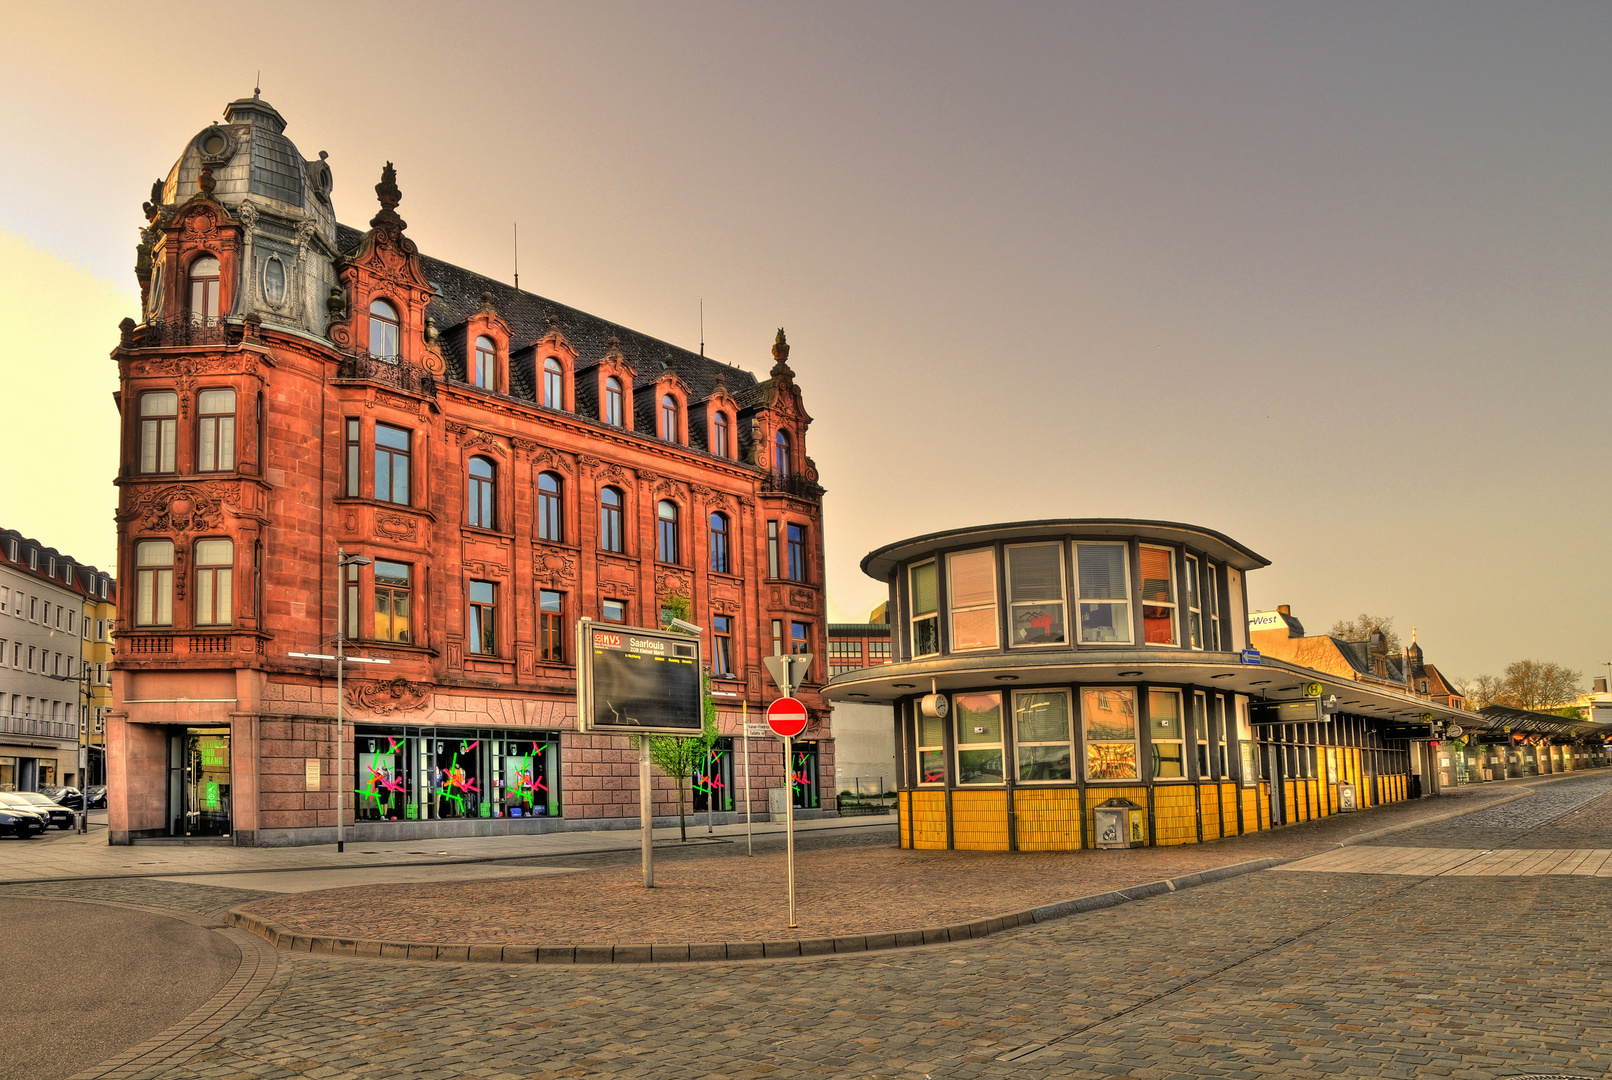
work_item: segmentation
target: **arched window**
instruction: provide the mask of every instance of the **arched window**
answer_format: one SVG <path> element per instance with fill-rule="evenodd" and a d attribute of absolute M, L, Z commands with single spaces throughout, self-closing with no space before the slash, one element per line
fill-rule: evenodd
<path fill-rule="evenodd" d="M 387 301 L 379 299 L 372 301 L 369 310 L 369 337 L 368 348 L 371 355 L 381 358 L 389 359 L 396 358 L 399 353 L 399 319 L 396 311 Z"/>
<path fill-rule="evenodd" d="M 729 447 L 729 426 L 726 412 L 718 411 L 713 415 L 712 428 L 712 453 L 716 456 L 724 458 L 732 457 Z"/>
<path fill-rule="evenodd" d="M 678 408 L 676 398 L 668 394 L 661 399 L 660 408 L 660 436 L 664 441 L 674 442 L 678 441 Z"/>
<path fill-rule="evenodd" d="M 475 355 L 470 380 L 473 384 L 481 388 L 491 390 L 496 387 L 496 346 L 492 339 L 486 336 L 478 336 L 475 345 Z"/>
<path fill-rule="evenodd" d="M 539 491 L 538 506 L 538 533 L 539 539 L 555 542 L 563 542 L 564 536 L 562 510 L 562 481 L 555 473 L 545 472 L 539 475 L 538 486 Z"/>
<path fill-rule="evenodd" d="M 543 404 L 551 408 L 564 409 L 564 394 L 563 389 L 564 373 L 562 364 L 557 358 L 551 357 L 544 362 L 544 377 Z"/>
<path fill-rule="evenodd" d="M 198 541 L 195 548 L 196 600 L 195 625 L 229 625 L 232 621 L 232 594 L 233 542 L 228 539 L 209 539 Z"/>
<path fill-rule="evenodd" d="M 605 410 L 604 421 L 608 424 L 619 427 L 624 426 L 623 389 L 623 383 L 617 378 L 613 376 L 607 378 L 605 392 Z"/>
<path fill-rule="evenodd" d="M 773 471 L 780 476 L 788 476 L 791 471 L 790 437 L 787 432 L 780 430 L 775 437 Z"/>
<path fill-rule="evenodd" d="M 189 278 L 191 290 L 190 303 L 190 313 L 193 319 L 216 319 L 220 312 L 220 265 L 218 259 L 212 256 L 204 256 L 191 263 Z"/>
<path fill-rule="evenodd" d="M 678 509 L 675 503 L 663 499 L 657 506 L 658 527 L 657 534 L 657 559 L 665 563 L 678 563 Z"/>
<path fill-rule="evenodd" d="M 713 572 L 730 573 L 728 522 L 726 515 L 719 512 L 710 514 L 709 525 L 710 568 Z"/>
<path fill-rule="evenodd" d="M 599 545 L 601 550 L 618 553 L 623 551 L 622 538 L 622 493 L 615 488 L 607 487 L 600 491 L 600 526 Z"/>
<path fill-rule="evenodd" d="M 494 465 L 486 458 L 478 456 L 470 459 L 468 471 L 468 523 L 473 527 L 492 529 L 496 527 L 495 510 L 496 498 Z"/>

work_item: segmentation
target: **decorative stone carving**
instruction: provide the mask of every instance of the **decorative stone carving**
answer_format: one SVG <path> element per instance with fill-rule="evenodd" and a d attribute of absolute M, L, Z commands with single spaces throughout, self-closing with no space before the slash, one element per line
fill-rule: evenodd
<path fill-rule="evenodd" d="M 631 483 L 633 479 L 631 471 L 613 463 L 605 463 L 596 470 L 595 474 L 597 479 L 603 482 L 626 485 Z"/>
<path fill-rule="evenodd" d="M 570 461 L 563 455 L 549 448 L 538 449 L 531 456 L 533 466 L 538 469 L 551 468 L 556 469 L 566 474 L 573 473 L 573 467 Z"/>
<path fill-rule="evenodd" d="M 485 448 L 500 456 L 504 456 L 508 452 L 496 438 L 485 432 L 475 431 L 462 444 L 465 449 Z"/>
<path fill-rule="evenodd" d="M 508 566 L 490 561 L 474 560 L 465 560 L 462 565 L 465 571 L 478 577 L 506 577 L 509 573 Z"/>
<path fill-rule="evenodd" d="M 656 595 L 665 595 L 669 593 L 690 594 L 690 587 L 689 576 L 684 573 L 673 571 L 656 571 Z"/>
<path fill-rule="evenodd" d="M 221 526 L 226 504 L 236 504 L 239 499 L 239 483 L 232 481 L 204 484 L 175 484 L 147 490 L 132 496 L 128 511 L 118 515 L 118 521 L 141 520 L 140 530 L 161 533 L 185 533 L 216 529 Z"/>
<path fill-rule="evenodd" d="M 406 515 L 382 512 L 375 515 L 375 531 L 388 539 L 395 541 L 411 542 L 416 539 L 418 525 L 415 519 Z"/>
<path fill-rule="evenodd" d="M 811 590 L 799 588 L 790 588 L 789 593 L 789 600 L 790 606 L 798 610 L 809 611 L 816 611 L 816 596 Z"/>
<path fill-rule="evenodd" d="M 413 682 L 401 675 L 391 680 L 383 682 L 362 682 L 350 684 L 346 692 L 346 702 L 349 707 L 380 714 L 414 711 L 428 707 L 431 690 L 429 684 Z"/>
<path fill-rule="evenodd" d="M 454 440 L 457 444 L 470 429 L 465 425 L 450 421 L 446 421 L 444 425 L 446 433 Z"/>
<path fill-rule="evenodd" d="M 554 550 L 538 550 L 534 555 L 534 575 L 540 580 L 549 584 L 561 584 L 574 582 L 576 574 L 576 560 L 570 553 Z"/>

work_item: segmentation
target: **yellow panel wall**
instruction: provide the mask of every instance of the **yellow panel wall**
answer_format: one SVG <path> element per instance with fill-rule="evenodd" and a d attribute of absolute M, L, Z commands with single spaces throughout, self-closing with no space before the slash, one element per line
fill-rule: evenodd
<path fill-rule="evenodd" d="M 945 793 L 941 791 L 917 791 L 909 793 L 911 812 L 911 846 L 916 849 L 945 849 L 947 837 L 945 805 Z"/>
<path fill-rule="evenodd" d="M 1186 784 L 1156 786 L 1154 796 L 1155 842 L 1160 846 L 1168 846 L 1197 843 L 1197 795 L 1194 787 Z"/>
<path fill-rule="evenodd" d="M 1263 820 L 1261 806 L 1262 802 L 1268 805 L 1266 785 L 1262 783 L 1254 787 L 1242 789 L 1241 796 L 1244 829 L 1245 833 L 1252 833 L 1258 830 Z"/>
<path fill-rule="evenodd" d="M 1238 814 L 1239 796 L 1239 789 L 1234 781 L 1221 786 L 1221 798 L 1225 823 L 1226 836 L 1232 836 L 1239 835 L 1239 818 Z M 1252 826 L 1251 821 L 1244 824 L 1251 832 Z"/>
<path fill-rule="evenodd" d="M 1009 850 L 1006 790 L 991 790 L 987 791 L 954 791 L 952 798 L 952 820 L 953 846 L 960 850 Z"/>
<path fill-rule="evenodd" d="M 1020 850 L 1072 850 L 1081 848 L 1080 815 L 1080 792 L 1072 788 L 1046 789 L 1020 789 L 1015 790 L 1017 843 Z"/>
<path fill-rule="evenodd" d="M 1200 813 L 1205 841 L 1221 838 L 1219 803 L 1219 785 L 1205 784 L 1197 789 Z"/>

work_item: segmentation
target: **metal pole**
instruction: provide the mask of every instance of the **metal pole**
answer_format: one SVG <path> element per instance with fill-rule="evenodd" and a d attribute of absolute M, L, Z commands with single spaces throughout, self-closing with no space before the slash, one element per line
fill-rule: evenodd
<path fill-rule="evenodd" d="M 786 780 L 786 815 L 788 902 L 789 928 L 796 928 L 795 896 L 794 853 L 795 844 L 794 825 L 792 758 L 792 737 L 786 736 L 783 741 L 784 745 Z"/>
<path fill-rule="evenodd" d="M 750 777 L 750 762 L 748 750 L 749 745 L 747 711 L 747 699 L 741 704 L 744 736 L 744 769 L 747 836 L 747 856 L 753 856 L 752 821 L 752 801 Z"/>
<path fill-rule="evenodd" d="M 339 854 L 344 852 L 343 812 L 342 801 L 343 782 L 342 763 L 344 639 L 344 624 L 343 601 L 345 590 L 345 553 L 339 546 L 337 563 L 336 640 L 336 686 L 337 692 L 335 742 L 335 774 L 332 779 L 335 796 L 337 848 Z"/>
<path fill-rule="evenodd" d="M 640 735 L 640 793 L 642 828 L 642 868 L 644 888 L 654 888 L 652 840 L 653 818 L 651 788 L 651 767 L 649 735 Z"/>

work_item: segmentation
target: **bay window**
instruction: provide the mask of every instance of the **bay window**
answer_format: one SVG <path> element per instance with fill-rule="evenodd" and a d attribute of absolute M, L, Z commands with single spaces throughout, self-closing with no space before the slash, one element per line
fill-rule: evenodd
<path fill-rule="evenodd" d="M 803 582 L 807 581 L 806 561 L 806 529 L 804 525 L 789 523 L 786 528 L 787 560 L 787 578 L 792 581 Z"/>
<path fill-rule="evenodd" d="M 140 454 L 140 472 L 144 474 L 176 472 L 176 449 L 178 394 L 171 391 L 144 393 L 140 398 L 141 433 Z"/>
<path fill-rule="evenodd" d="M 175 548 L 172 541 L 160 540 L 136 543 L 137 586 L 136 593 L 136 624 L 142 626 L 172 626 L 173 577 Z"/>
<path fill-rule="evenodd" d="M 995 551 L 987 548 L 949 555 L 947 560 L 950 598 L 950 617 L 951 651 L 994 648 L 998 645 L 996 596 Z"/>
<path fill-rule="evenodd" d="M 411 603 L 411 566 L 379 559 L 374 563 L 375 639 L 407 644 L 412 641 Z"/>
<path fill-rule="evenodd" d="M 1080 641 L 1084 643 L 1131 643 L 1132 637 L 1129 603 L 1127 548 L 1123 543 L 1077 543 L 1077 572 L 1079 596 Z"/>
<path fill-rule="evenodd" d="M 374 496 L 376 500 L 405 505 L 410 504 L 410 465 L 411 431 L 377 423 L 375 427 L 375 445 Z"/>
<path fill-rule="evenodd" d="M 1063 547 L 1062 543 L 1047 543 L 1007 547 L 1011 635 L 1010 642 L 1013 646 L 1060 644 L 1066 643 L 1064 612 Z"/>
<path fill-rule="evenodd" d="M 231 471 L 235 465 L 235 428 L 236 394 L 233 389 L 202 390 L 198 395 L 198 471 Z"/>
<path fill-rule="evenodd" d="M 211 539 L 198 541 L 195 547 L 196 589 L 196 625 L 226 625 L 232 622 L 232 592 L 233 544 L 230 539 Z"/>

